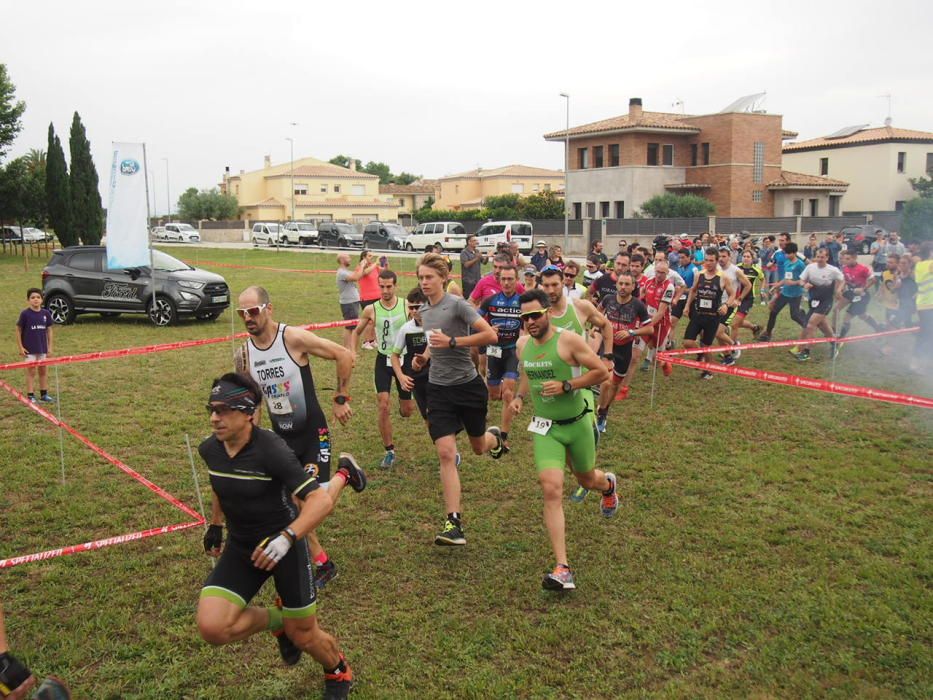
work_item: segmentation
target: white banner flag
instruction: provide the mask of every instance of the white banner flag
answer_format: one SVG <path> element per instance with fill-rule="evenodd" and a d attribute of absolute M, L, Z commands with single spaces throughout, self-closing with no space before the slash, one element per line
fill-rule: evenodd
<path fill-rule="evenodd" d="M 144 143 L 114 143 L 114 149 L 110 180 L 106 240 L 108 269 L 122 269 L 150 265 L 148 230 L 148 215 Z"/>

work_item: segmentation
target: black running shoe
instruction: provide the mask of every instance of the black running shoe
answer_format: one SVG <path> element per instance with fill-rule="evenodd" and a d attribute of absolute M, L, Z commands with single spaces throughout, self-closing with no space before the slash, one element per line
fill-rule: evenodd
<path fill-rule="evenodd" d="M 756 340 L 759 342 L 770 342 L 772 338 L 770 333 L 765 332 L 763 333 L 759 333 Z"/>
<path fill-rule="evenodd" d="M 5 651 L 0 656 L 0 689 L 2 689 L 4 697 L 28 682 L 33 683 L 31 680 L 33 674 L 30 669 L 15 657 Z"/>
<path fill-rule="evenodd" d="M 325 672 L 325 684 L 323 698 L 325 700 L 344 700 L 348 698 L 353 686 L 353 679 L 352 670 L 346 662 L 342 654 L 341 659 L 345 666 L 346 671 L 330 673 Z"/>
<path fill-rule="evenodd" d="M 40 686 L 31 696 L 32 700 L 70 700 L 71 696 L 70 691 L 66 683 L 59 678 L 53 676 L 49 676 L 43 680 Z"/>
<path fill-rule="evenodd" d="M 281 658 L 286 666 L 294 666 L 300 659 L 302 652 L 285 633 L 283 629 L 273 633 L 277 641 Z"/>
<path fill-rule="evenodd" d="M 314 581 L 315 588 L 319 590 L 324 588 L 326 584 L 337 576 L 337 568 L 332 559 L 328 559 L 327 561 L 319 565 L 315 568 Z"/>
<path fill-rule="evenodd" d="M 502 438 L 500 428 L 496 426 L 492 426 L 487 430 L 497 438 L 497 445 L 493 448 L 489 450 L 489 455 L 494 459 L 499 459 L 509 451 Z"/>
<path fill-rule="evenodd" d="M 461 546 L 466 544 L 465 536 L 462 527 L 447 519 L 445 523 L 443 530 L 435 536 L 434 544 L 445 546 Z"/>
<path fill-rule="evenodd" d="M 366 487 L 367 483 L 367 477 L 363 468 L 359 466 L 352 454 L 348 453 L 341 453 L 338 462 L 338 469 L 345 468 L 349 474 L 348 484 L 358 493 L 363 491 Z"/>

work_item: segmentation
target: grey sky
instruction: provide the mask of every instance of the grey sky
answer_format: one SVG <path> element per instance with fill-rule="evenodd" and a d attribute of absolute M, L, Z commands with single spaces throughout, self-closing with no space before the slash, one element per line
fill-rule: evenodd
<path fill-rule="evenodd" d="M 225 165 L 233 171 L 259 169 L 266 153 L 277 163 L 289 160 L 288 136 L 295 136 L 295 155 L 328 159 L 339 152 L 433 178 L 466 169 L 515 163 L 562 168 L 563 148 L 540 137 L 565 125 L 563 92 L 570 92 L 572 125 L 625 113 L 630 96 L 643 97 L 645 110 L 670 111 L 679 97 L 690 114 L 716 112 L 743 94 L 767 91 L 766 110 L 784 115 L 784 125 L 808 139 L 856 123 L 882 124 L 888 108 L 881 94 L 892 93 L 894 125 L 933 132 L 933 60 L 927 46 L 933 3 L 921 0 L 756 3 L 666 1 L 644 6 L 622 2 L 339 2 L 112 2 L 65 3 L 36 0 L 7 7 L 1 62 L 6 63 L 19 97 L 27 103 L 23 130 L 9 156 L 44 147 L 50 120 L 65 142 L 74 109 L 82 115 L 103 185 L 110 162 L 112 141 L 145 141 L 160 212 L 165 212 L 165 158 L 169 158 L 172 199 L 189 186 L 210 187 L 219 182 Z"/>

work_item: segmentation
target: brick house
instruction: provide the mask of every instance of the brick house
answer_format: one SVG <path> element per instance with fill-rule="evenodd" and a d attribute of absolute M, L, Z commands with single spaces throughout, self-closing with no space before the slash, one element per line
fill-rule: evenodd
<path fill-rule="evenodd" d="M 641 98 L 631 98 L 627 114 L 543 135 L 546 141 L 566 144 L 569 135 L 567 195 L 573 219 L 630 218 L 648 198 L 667 192 L 699 194 L 714 202 L 718 217 L 770 217 L 786 210 L 787 191 L 792 190 L 806 200 L 817 199 L 816 209 L 804 211 L 800 215 L 838 214 L 838 195 L 846 189 L 846 182 L 824 178 L 802 178 L 782 170 L 782 140 L 798 135 L 782 128 L 782 116 L 756 111 L 725 111 L 701 116 L 643 111 Z M 825 204 L 820 212 L 819 201 Z"/>

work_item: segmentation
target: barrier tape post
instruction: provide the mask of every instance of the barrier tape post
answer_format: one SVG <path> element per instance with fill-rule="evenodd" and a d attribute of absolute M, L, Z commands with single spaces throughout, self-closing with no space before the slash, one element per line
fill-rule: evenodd
<path fill-rule="evenodd" d="M 66 482 L 64 452 L 64 431 L 59 423 L 59 436 L 60 458 L 62 485 L 64 486 Z M 56 364 L 55 369 L 56 400 L 57 412 L 59 420 L 62 421 L 61 395 L 58 366 Z"/>

